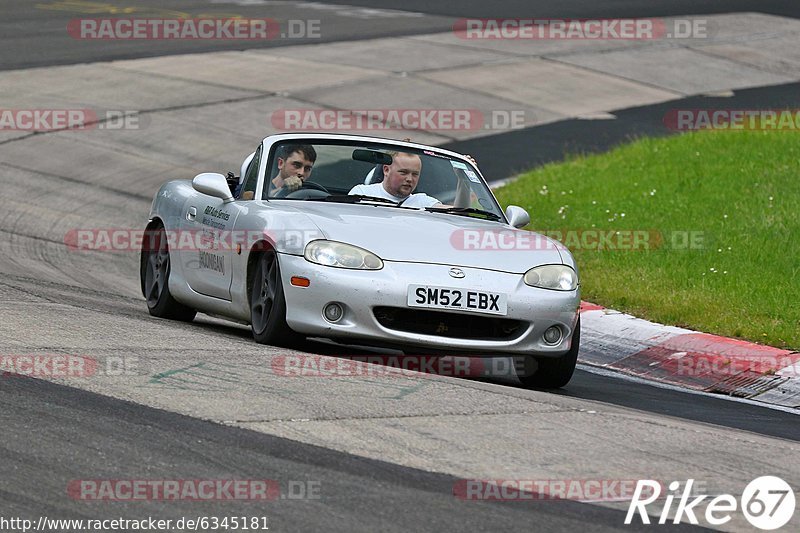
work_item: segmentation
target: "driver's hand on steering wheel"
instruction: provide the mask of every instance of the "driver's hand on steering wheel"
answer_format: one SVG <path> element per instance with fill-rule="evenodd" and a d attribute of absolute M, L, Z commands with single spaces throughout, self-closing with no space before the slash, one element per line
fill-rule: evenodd
<path fill-rule="evenodd" d="M 303 184 L 303 180 L 296 176 L 290 176 L 284 180 L 284 187 L 287 191 L 292 192 L 297 190 L 301 188 Z"/>

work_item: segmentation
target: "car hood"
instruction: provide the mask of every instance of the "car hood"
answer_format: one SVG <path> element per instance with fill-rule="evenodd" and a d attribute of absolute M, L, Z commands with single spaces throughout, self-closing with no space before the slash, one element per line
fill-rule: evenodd
<path fill-rule="evenodd" d="M 570 254 L 563 246 L 540 234 L 513 228 L 503 223 L 462 216 L 363 204 L 329 204 L 308 201 L 294 207 L 308 217 L 328 239 L 355 245 L 372 252 L 387 261 L 399 261 L 446 264 L 489 269 L 522 274 L 532 267 L 544 264 L 564 264 L 561 254 Z"/>

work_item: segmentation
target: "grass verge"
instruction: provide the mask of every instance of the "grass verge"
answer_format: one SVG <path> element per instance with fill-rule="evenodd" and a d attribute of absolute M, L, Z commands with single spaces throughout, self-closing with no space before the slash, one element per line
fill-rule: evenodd
<path fill-rule="evenodd" d="M 530 229 L 560 237 L 575 255 L 581 272 L 582 296 L 587 300 L 658 322 L 754 341 L 784 348 L 800 349 L 800 134 L 793 132 L 702 132 L 658 139 L 642 139 L 604 154 L 570 159 L 566 162 L 544 166 L 495 191 L 502 205 L 519 204 L 531 213 Z"/>

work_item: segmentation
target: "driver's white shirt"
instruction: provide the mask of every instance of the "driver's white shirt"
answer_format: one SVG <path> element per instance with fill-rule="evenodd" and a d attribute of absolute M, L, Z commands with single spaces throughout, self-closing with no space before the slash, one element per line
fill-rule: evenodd
<path fill-rule="evenodd" d="M 355 186 L 350 190 L 349 194 L 357 194 L 384 198 L 398 203 L 404 200 L 404 198 L 395 196 L 386 191 L 382 183 L 375 183 L 368 185 L 360 184 Z M 419 208 L 430 207 L 441 203 L 439 200 L 424 193 L 413 193 L 402 203 L 403 207 L 408 207 Z"/>

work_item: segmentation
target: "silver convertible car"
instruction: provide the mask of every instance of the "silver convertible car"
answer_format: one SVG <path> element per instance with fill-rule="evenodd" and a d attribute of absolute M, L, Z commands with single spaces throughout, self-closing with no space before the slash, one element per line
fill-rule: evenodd
<path fill-rule="evenodd" d="M 154 198 L 143 242 L 141 260 L 141 287 L 152 316 L 192 321 L 197 311 L 249 324 L 256 342 L 287 346 L 305 337 L 320 337 L 343 343 L 396 348 L 413 353 L 490 357 L 523 355 L 537 371 L 519 377 L 525 387 L 558 388 L 569 382 L 576 364 L 580 336 L 578 272 L 573 256 L 561 244 L 542 235 L 520 229 L 530 223 L 528 212 L 514 205 L 502 210 L 471 157 L 426 145 L 355 135 L 319 134 L 282 134 L 266 137 L 242 164 L 240 176 L 205 173 L 164 184 Z"/>

